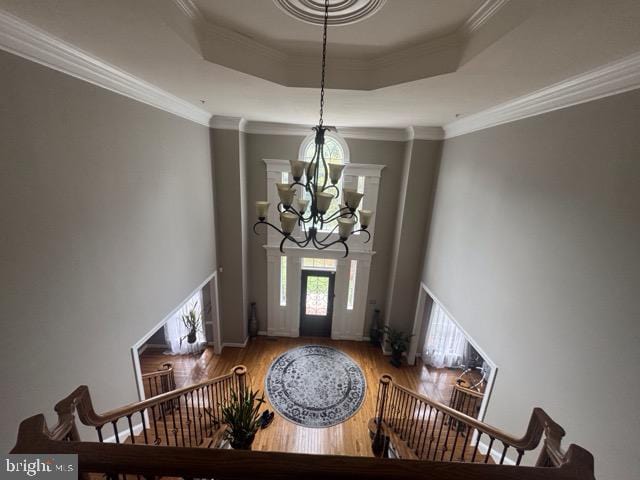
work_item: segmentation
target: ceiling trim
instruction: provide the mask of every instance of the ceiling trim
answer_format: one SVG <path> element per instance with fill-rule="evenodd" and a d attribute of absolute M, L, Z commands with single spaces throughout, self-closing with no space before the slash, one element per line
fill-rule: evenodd
<path fill-rule="evenodd" d="M 220 116 L 215 115 L 211 117 L 209 125 L 211 128 L 225 130 L 236 130 L 244 132 L 246 131 L 245 127 L 246 123 L 245 119 L 240 117 Z"/>
<path fill-rule="evenodd" d="M 415 139 L 424 140 L 443 140 L 445 131 L 440 127 L 413 126 L 406 128 L 347 127 L 337 127 L 338 133 L 345 138 L 387 141 L 406 141 Z M 210 126 L 215 129 L 238 130 L 251 134 L 300 136 L 305 137 L 311 133 L 313 127 L 309 125 L 302 125 L 252 121 L 245 121 L 238 117 L 214 116 L 211 120 Z"/>
<path fill-rule="evenodd" d="M 460 29 L 461 33 L 468 35 L 472 34 L 486 23 L 503 7 L 507 4 L 509 0 L 486 0 L 465 22 Z"/>
<path fill-rule="evenodd" d="M 445 125 L 445 138 L 450 138 L 564 108 L 640 88 L 640 52 L 639 52 L 544 88 L 457 120 Z"/>
<path fill-rule="evenodd" d="M 399 46 L 394 50 L 374 55 L 352 56 L 332 56 L 328 68 L 331 73 L 329 88 L 356 90 L 371 90 L 453 72 L 458 68 L 463 46 L 475 32 L 488 22 L 510 0 L 486 0 L 457 29 L 447 34 L 410 45 Z M 205 60 L 282 85 L 292 87 L 316 87 L 317 77 L 309 75 L 309 67 L 316 67 L 318 58 L 315 53 L 285 49 L 210 21 L 193 0 L 172 0 L 181 12 L 189 19 L 200 38 L 202 53 Z M 220 52 L 235 51 L 231 57 Z M 271 60 L 271 65 L 265 65 L 264 59 Z"/>
<path fill-rule="evenodd" d="M 155 86 L 91 55 L 79 49 L 15 16 L 0 10 L 0 49 L 4 50 L 56 70 L 178 116 L 205 126 L 209 126 L 210 113 Z"/>

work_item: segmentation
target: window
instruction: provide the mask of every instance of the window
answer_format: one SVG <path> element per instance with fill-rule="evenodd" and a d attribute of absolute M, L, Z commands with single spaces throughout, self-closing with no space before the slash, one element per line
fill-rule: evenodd
<path fill-rule="evenodd" d="M 287 277 L 287 256 L 281 256 L 280 275 L 280 306 L 286 306 Z"/>
<path fill-rule="evenodd" d="M 438 368 L 449 367 L 447 368 L 456 367 L 462 364 L 464 355 L 466 350 L 467 342 L 463 333 L 451 319 L 440 305 L 434 302 L 432 306 L 426 339 L 423 352 L 423 360 L 434 367 Z"/>
<path fill-rule="evenodd" d="M 348 163 L 348 151 L 346 143 L 339 136 L 332 132 L 325 133 L 324 156 L 327 163 L 342 164 Z M 315 133 L 305 139 L 301 146 L 300 153 L 300 157 L 305 161 L 309 162 L 313 157 L 315 150 Z M 339 201 L 334 200 L 326 214 L 328 217 L 339 211 Z M 319 231 L 329 232 L 337 225 L 337 221 L 335 220 L 324 225 Z M 342 179 L 337 185 L 338 189 L 342 191 Z M 305 190 L 303 197 L 310 200 L 309 195 Z M 324 177 L 320 177 L 318 183 L 322 183 Z"/>
<path fill-rule="evenodd" d="M 289 183 L 289 176 L 288 172 L 282 172 L 281 179 L 281 183 Z"/>
<path fill-rule="evenodd" d="M 357 260 L 351 260 L 350 265 L 349 283 L 348 287 L 347 310 L 353 310 L 354 306 L 355 292 L 356 281 L 357 267 Z"/>
<path fill-rule="evenodd" d="M 336 270 L 337 262 L 335 259 L 323 258 L 302 258 L 302 268 L 308 270 L 317 270 L 334 271 Z"/>

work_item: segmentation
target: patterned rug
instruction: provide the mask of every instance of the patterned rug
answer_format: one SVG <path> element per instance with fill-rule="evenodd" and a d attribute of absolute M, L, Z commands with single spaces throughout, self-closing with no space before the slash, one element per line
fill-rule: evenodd
<path fill-rule="evenodd" d="M 273 408 L 288 420 L 305 427 L 329 427 L 340 423 L 351 417 L 362 406 L 366 387 L 365 377 L 361 369 L 349 356 L 338 350 L 325 346 L 308 345 L 289 350 L 276 359 L 270 367 L 265 380 L 265 389 Z"/>

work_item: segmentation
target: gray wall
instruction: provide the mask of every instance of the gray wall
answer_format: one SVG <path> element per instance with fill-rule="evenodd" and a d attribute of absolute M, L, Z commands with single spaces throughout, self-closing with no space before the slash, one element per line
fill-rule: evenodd
<path fill-rule="evenodd" d="M 220 274 L 219 289 L 219 300 L 222 340 L 227 343 L 241 344 L 245 341 L 247 334 L 248 303 L 247 298 L 247 233 L 244 220 L 246 213 L 245 187 L 246 183 L 245 152 L 246 134 L 233 130 L 211 129 L 213 169 L 214 173 L 214 187 L 216 202 L 216 229 L 219 234 L 216 239 L 219 265 L 223 270 Z"/>
<path fill-rule="evenodd" d="M 406 144 L 405 159 L 397 210 L 397 220 L 395 224 L 395 237 L 392 250 L 386 313 L 385 318 L 387 324 L 406 333 L 411 333 L 416 310 L 421 270 L 422 255 L 429 228 L 437 173 L 441 155 L 442 141 L 414 140 Z"/>
<path fill-rule="evenodd" d="M 9 54 L 0 51 L 0 285 L 1 322 L 0 349 L 2 369 L 0 450 L 6 451 L 13 445 L 19 420 L 38 413 L 51 414 L 53 405 L 80 384 L 88 384 L 99 412 L 137 400 L 130 347 L 194 290 L 215 268 L 209 129 Z"/>
<path fill-rule="evenodd" d="M 457 320 L 499 366 L 496 387 L 488 409 L 487 422 L 515 433 L 523 431 L 532 408 L 539 405 L 567 429 L 567 441 L 582 445 L 595 455 L 597 478 L 636 478 L 640 467 L 638 447 L 640 385 L 637 372 L 640 362 L 640 181 L 640 91 L 631 92 L 447 140 L 444 146 L 423 280 Z"/>
<path fill-rule="evenodd" d="M 372 261 L 368 295 L 369 301 L 377 304 L 368 304 L 366 333 L 373 308 L 378 307 L 384 311 L 386 303 L 386 294 L 389 284 L 391 250 L 393 243 L 394 229 L 387 226 L 394 225 L 397 212 L 400 184 L 404 160 L 405 142 L 363 140 L 346 138 L 350 153 L 350 161 L 354 163 L 386 165 L 381 178 L 376 216 L 376 229 L 373 248 L 377 252 Z M 256 200 L 263 200 L 267 198 L 266 181 L 266 169 L 263 159 L 286 159 L 297 158 L 299 148 L 305 137 L 299 136 L 248 134 L 247 139 L 247 175 L 248 223 L 250 227 L 255 221 L 254 205 Z M 263 246 L 266 241 L 266 235 L 257 236 L 250 232 L 249 237 L 249 293 L 250 301 L 255 301 L 261 330 L 266 330 L 267 305 L 267 293 L 266 254 Z M 419 265 L 415 268 L 419 274 Z"/>

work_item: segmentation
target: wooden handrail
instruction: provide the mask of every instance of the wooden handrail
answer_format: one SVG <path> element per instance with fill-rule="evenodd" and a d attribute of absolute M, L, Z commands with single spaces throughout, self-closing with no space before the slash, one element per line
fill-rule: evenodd
<path fill-rule="evenodd" d="M 303 478 L 313 480 L 364 478 L 378 480 L 416 480 L 420 479 L 439 480 L 593 480 L 593 460 L 589 452 L 576 445 L 571 445 L 568 449 L 565 462 L 557 468 L 549 468 L 403 460 L 393 460 L 381 458 L 299 454 L 290 453 L 232 450 L 212 450 L 184 447 L 155 447 L 143 445 L 115 444 L 104 444 L 92 442 L 60 441 L 51 439 L 43 415 L 37 415 L 24 420 L 20 425 L 17 444 L 10 453 L 19 454 L 77 454 L 79 458 L 79 473 L 137 474 L 147 477 L 173 476 L 187 478 L 214 478 L 224 480 L 239 480 L 260 478 L 266 480 Z"/>
<path fill-rule="evenodd" d="M 484 394 L 480 391 L 465 387 L 459 384 L 454 384 L 453 387 L 454 389 L 462 392 L 465 394 L 476 397 L 477 398 L 483 398 Z"/>
<path fill-rule="evenodd" d="M 155 371 L 146 373 L 141 375 L 141 378 L 144 380 L 149 378 L 162 377 L 167 376 L 172 374 L 174 370 L 171 363 L 168 362 L 163 364 L 161 368 Z"/>
<path fill-rule="evenodd" d="M 240 365 L 233 368 L 231 373 L 178 389 L 138 402 L 100 414 L 96 413 L 94 409 L 88 387 L 84 385 L 80 386 L 65 398 L 57 403 L 54 408 L 59 416 L 67 416 L 77 412 L 78 417 L 83 424 L 95 427 L 100 427 L 106 424 L 148 408 L 156 406 L 178 398 L 184 394 L 200 388 L 218 383 L 236 376 L 243 379 L 246 372 L 246 367 Z"/>

